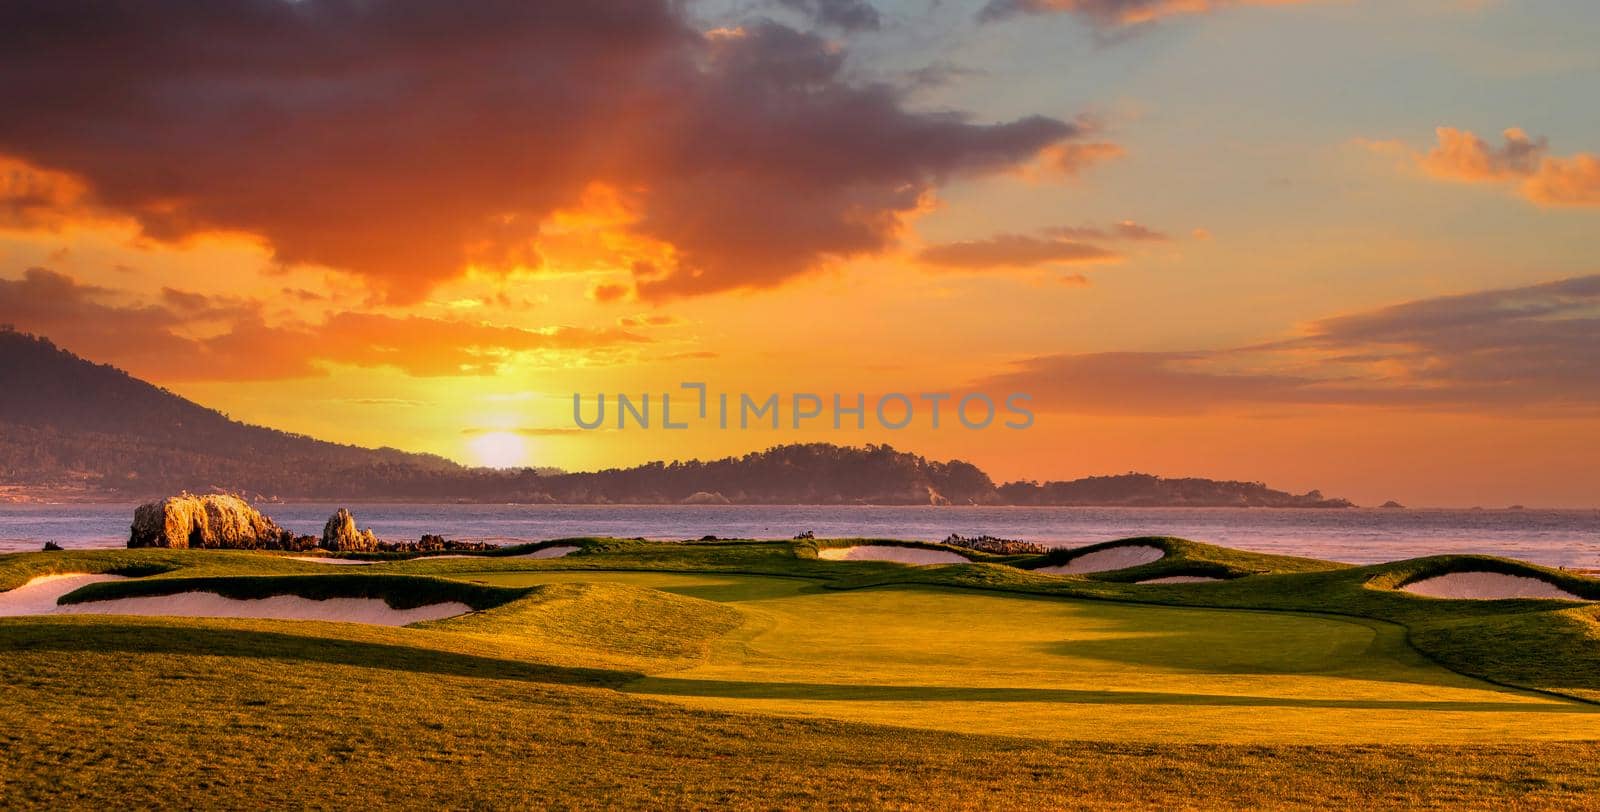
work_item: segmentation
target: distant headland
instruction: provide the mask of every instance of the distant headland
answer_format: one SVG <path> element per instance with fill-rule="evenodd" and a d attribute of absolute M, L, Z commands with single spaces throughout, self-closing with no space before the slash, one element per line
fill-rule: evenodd
<path fill-rule="evenodd" d="M 960 460 L 938 461 L 883 445 L 845 446 L 821 443 L 783 445 L 737 457 L 705 461 L 652 462 L 629 468 L 576 473 L 530 468 L 508 470 L 466 467 L 439 456 L 338 444 L 236 421 L 112 367 L 84 360 L 45 339 L 14 331 L 0 331 L 0 379 L 14 382 L 0 406 L 0 498 L 18 501 L 41 495 L 55 500 L 145 499 L 182 491 L 243 493 L 255 499 L 576 504 L 788 504 L 1269 507 L 1322 508 L 1354 507 L 1351 502 L 1312 491 L 1297 495 L 1256 482 L 1164 477 L 1133 473 L 1059 481 L 997 482 L 974 464 Z"/>

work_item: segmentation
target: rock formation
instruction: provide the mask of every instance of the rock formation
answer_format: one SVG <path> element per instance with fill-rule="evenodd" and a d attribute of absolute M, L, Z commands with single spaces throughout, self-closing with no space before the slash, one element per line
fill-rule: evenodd
<path fill-rule="evenodd" d="M 341 507 L 326 523 L 321 537 L 294 535 L 254 508 L 242 498 L 231 495 L 201 495 L 182 494 L 136 508 L 128 547 L 149 547 L 305 551 L 319 548 L 334 552 L 374 552 L 407 553 L 458 551 L 483 552 L 499 549 L 499 545 L 487 542 L 450 540 L 438 535 L 426 534 L 417 542 L 383 542 L 370 530 L 359 530 L 352 513 Z"/>
<path fill-rule="evenodd" d="M 359 531 L 352 515 L 346 508 L 340 508 L 326 523 L 322 534 L 320 546 L 330 551 L 353 552 L 371 552 L 379 549 L 379 541 L 370 529 L 363 531 Z"/>
<path fill-rule="evenodd" d="M 136 509 L 128 543 L 129 548 L 150 547 L 176 548 L 301 550 L 308 548 L 313 540 L 299 539 L 237 496 L 222 494 L 196 495 L 182 494 L 142 505 Z"/>
<path fill-rule="evenodd" d="M 944 540 L 944 544 L 999 555 L 1035 555 L 1048 553 L 1050 548 L 1033 542 L 999 538 L 987 535 L 975 537 L 964 537 L 957 534 L 953 534 Z"/>

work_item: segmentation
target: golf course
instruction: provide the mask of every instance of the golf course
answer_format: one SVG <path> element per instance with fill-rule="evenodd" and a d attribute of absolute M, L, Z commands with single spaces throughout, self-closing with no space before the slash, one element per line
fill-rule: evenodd
<path fill-rule="evenodd" d="M 1367 566 L 1258 554 L 1160 536 L 1013 557 L 893 540 L 651 542 L 600 538 L 564 539 L 482 553 L 421 557 L 378 553 L 298 556 L 266 552 L 150 549 L 0 555 L 1 807 L 312 805 L 866 807 L 947 807 L 1328 805 L 1583 808 L 1600 796 L 1600 606 L 1600 580 L 1507 559 L 1448 555 Z"/>

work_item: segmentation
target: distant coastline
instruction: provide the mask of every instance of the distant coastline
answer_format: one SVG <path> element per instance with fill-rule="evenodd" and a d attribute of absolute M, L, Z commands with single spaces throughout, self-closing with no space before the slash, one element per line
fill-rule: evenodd
<path fill-rule="evenodd" d="M 239 494 L 253 501 L 316 500 L 426 503 L 607 505 L 611 504 L 1128 506 L 1349 508 L 1354 503 L 1313 490 L 1297 495 L 1256 482 L 1164 477 L 1134 473 L 1056 481 L 996 482 L 978 466 L 963 460 L 933 460 L 884 445 L 789 444 L 727 459 L 644 463 L 630 468 L 572 474 L 534 467 L 509 470 L 465 467 L 440 456 L 339 444 L 237 421 L 112 367 L 87 361 L 41 337 L 0 329 L 0 380 L 27 382 L 0 400 L 0 480 L 9 501 L 44 498 L 54 501 L 143 501 L 179 492 Z"/>

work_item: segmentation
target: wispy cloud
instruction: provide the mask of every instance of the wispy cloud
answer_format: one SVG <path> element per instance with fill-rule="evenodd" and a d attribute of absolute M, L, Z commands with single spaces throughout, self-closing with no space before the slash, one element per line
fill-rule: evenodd
<path fill-rule="evenodd" d="M 1071 14 L 1101 28 L 1125 27 L 1151 23 L 1173 16 L 1205 14 L 1240 6 L 1287 6 L 1324 1 L 1320 0 L 990 0 L 979 12 L 980 21 L 994 21 L 1020 15 Z"/>
<path fill-rule="evenodd" d="M 1600 274 L 1541 284 L 1417 300 L 1364 312 L 1330 317 L 1308 324 L 1303 334 L 1271 343 L 1219 350 L 1066 354 L 1021 359 L 1013 369 L 980 382 L 984 388 L 1032 393 L 1041 409 L 1068 412 L 1162 415 L 1284 404 L 1400 407 L 1433 410 L 1497 410 L 1600 411 Z"/>
<path fill-rule="evenodd" d="M 1004 233 L 979 239 L 933 244 L 916 254 L 917 261 L 932 270 L 980 271 L 1025 269 L 1049 266 L 1110 263 L 1125 259 L 1125 253 L 1102 246 L 1110 242 L 1147 243 L 1168 241 L 1168 235 L 1136 222 L 1124 220 L 1107 226 L 1071 226 L 1051 228 L 1028 234 Z M 1075 275 L 1078 283 L 1087 282 L 1081 275 Z"/>

